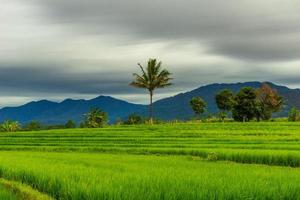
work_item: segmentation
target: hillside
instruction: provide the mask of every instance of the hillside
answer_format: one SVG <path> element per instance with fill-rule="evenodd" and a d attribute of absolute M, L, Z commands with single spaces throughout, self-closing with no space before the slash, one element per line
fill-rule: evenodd
<path fill-rule="evenodd" d="M 100 96 L 96 98 L 88 100 L 79 100 L 67 99 L 59 103 L 46 100 L 31 102 L 18 107 L 7 107 L 0 109 L 0 121 L 8 119 L 16 120 L 22 123 L 26 123 L 33 120 L 37 120 L 46 124 L 59 124 L 64 123 L 68 120 L 71 119 L 79 123 L 83 118 L 85 113 L 92 107 L 99 107 L 109 113 L 109 118 L 111 123 L 115 122 L 118 118 L 125 119 L 130 113 L 139 113 L 142 115 L 147 116 L 147 106 L 139 104 L 135 104 L 107 96 Z M 246 86 L 257 88 L 261 86 L 262 82 L 246 82 L 244 83 L 220 84 L 212 84 L 200 87 L 185 93 L 181 93 L 172 97 L 159 100 L 154 103 L 155 117 L 158 118 L 167 120 L 176 119 L 188 119 L 192 117 L 193 113 L 189 105 L 190 99 L 195 96 L 201 96 L 208 104 L 208 113 L 218 113 L 214 98 L 216 93 L 221 90 L 228 88 L 235 92 Z M 287 116 L 288 110 L 293 106 L 300 108 L 300 89 L 290 89 L 284 86 L 281 86 L 269 83 L 271 87 L 276 89 L 285 99 L 285 106 L 283 110 L 273 116 Z"/>
<path fill-rule="evenodd" d="M 94 99 L 86 100 L 79 100 L 67 99 L 59 103 L 50 101 L 44 100 L 33 102 L 17 107 L 7 107 L 0 110 L 0 122 L 7 119 L 16 120 L 22 123 L 26 123 L 30 121 L 35 120 L 45 124 L 59 124 L 64 123 L 68 120 L 71 119 L 79 123 L 84 118 L 84 114 L 87 113 L 90 108 L 95 107 L 99 107 L 105 111 L 109 113 L 109 119 L 112 124 L 116 119 L 121 118 L 125 118 L 128 114 L 141 111 L 146 106 L 135 104 L 129 103 L 125 101 L 117 99 L 107 96 L 100 96 Z"/>
<path fill-rule="evenodd" d="M 166 98 L 155 102 L 154 106 L 156 117 L 167 120 L 172 119 L 189 119 L 193 114 L 192 110 L 190 109 L 189 102 L 191 98 L 196 96 L 200 96 L 206 101 L 208 105 L 207 109 L 209 113 L 217 113 L 218 109 L 215 103 L 215 95 L 221 90 L 225 89 L 229 89 L 235 92 L 239 91 L 242 87 L 248 87 L 259 88 L 262 83 L 260 82 L 244 82 L 246 83 L 214 84 L 206 85 L 185 93 L 181 93 L 172 97 Z M 272 83 L 268 83 L 271 87 L 275 89 L 284 97 L 285 101 L 285 105 L 283 111 L 273 116 L 287 116 L 288 110 L 293 106 L 300 107 L 300 89 L 290 89 L 284 86 L 276 85 Z"/>

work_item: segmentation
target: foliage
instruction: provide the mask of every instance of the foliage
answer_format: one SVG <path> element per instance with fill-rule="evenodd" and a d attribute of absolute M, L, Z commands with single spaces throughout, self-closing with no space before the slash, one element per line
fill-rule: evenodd
<path fill-rule="evenodd" d="M 72 120 L 68 120 L 66 124 L 65 123 L 65 128 L 76 128 L 76 125 L 74 121 Z"/>
<path fill-rule="evenodd" d="M 232 91 L 228 89 L 227 89 L 220 91 L 217 95 L 216 93 L 215 100 L 218 107 L 221 111 L 219 114 L 220 119 L 223 121 L 227 116 L 227 112 L 231 111 L 233 107 L 234 103 L 234 95 Z"/>
<path fill-rule="evenodd" d="M 10 192 L 6 186 L 1 184 L 0 187 L 0 199 L 3 200 L 19 200 L 19 199 L 11 190 Z"/>
<path fill-rule="evenodd" d="M 218 118 L 223 122 L 224 122 L 227 116 L 227 113 L 225 112 L 219 112 L 218 114 Z"/>
<path fill-rule="evenodd" d="M 210 161 L 217 161 L 218 160 L 218 156 L 217 153 L 213 152 L 209 152 L 207 155 L 207 160 Z"/>
<path fill-rule="evenodd" d="M 65 124 L 55 124 L 51 125 L 45 125 L 44 124 L 43 129 L 48 130 L 61 129 L 65 129 L 65 127 L 66 129 Z"/>
<path fill-rule="evenodd" d="M 19 122 L 10 120 L 8 120 L 4 121 L 1 125 L 1 131 L 6 132 L 15 132 L 21 130 L 21 126 L 20 126 Z"/>
<path fill-rule="evenodd" d="M 163 88 L 171 85 L 173 84 L 169 81 L 173 79 L 171 78 L 170 77 L 171 73 L 165 69 L 162 69 L 162 62 L 157 62 L 157 60 L 155 59 L 149 59 L 148 62 L 147 67 L 145 68 L 140 64 L 137 65 L 140 67 L 142 73 L 140 75 L 136 73 L 133 74 L 134 78 L 134 80 L 129 84 L 134 87 L 147 89 L 149 92 L 150 98 L 149 111 L 150 123 L 152 123 L 153 117 L 153 94 L 155 89 L 159 88 Z"/>
<path fill-rule="evenodd" d="M 299 121 L 300 118 L 299 111 L 296 107 L 294 107 L 289 111 L 288 120 L 289 121 L 293 121 L 291 122 Z"/>
<path fill-rule="evenodd" d="M 137 199 L 158 200 L 190 199 L 188 200 L 221 199 L 265 199 L 298 199 L 300 193 L 299 189 L 300 185 L 299 181 L 300 171 L 296 169 L 292 169 L 285 167 L 275 167 L 255 165 L 249 165 L 224 162 L 208 162 L 204 160 L 194 160 L 181 156 L 164 156 L 142 155 L 114 154 L 96 154 L 80 153 L 18 152 L 0 152 L 0 169 L 3 177 L 7 179 L 13 179 L 27 184 L 50 195 L 56 199 L 87 200 L 97 200 L 101 199 L 112 200 L 122 199 L 127 200 Z"/>
<path fill-rule="evenodd" d="M 195 114 L 199 116 L 205 112 L 205 109 L 207 105 L 205 101 L 200 97 L 193 97 L 190 101 L 190 105 Z"/>
<path fill-rule="evenodd" d="M 30 122 L 23 127 L 24 130 L 31 131 L 36 131 L 41 129 L 42 128 L 41 124 L 37 121 L 32 121 Z"/>
<path fill-rule="evenodd" d="M 220 110 L 225 111 L 229 111 L 233 108 L 234 102 L 234 96 L 233 92 L 228 89 L 226 89 L 221 91 L 215 96 L 215 100 L 217 105 Z"/>
<path fill-rule="evenodd" d="M 108 122 L 108 114 L 100 109 L 101 108 L 92 108 L 86 115 L 84 122 L 84 127 L 91 128 L 99 128 L 105 126 Z"/>
<path fill-rule="evenodd" d="M 143 122 L 143 121 L 142 117 L 136 114 L 131 114 L 130 116 L 129 114 L 127 121 L 124 123 L 129 125 L 138 124 L 142 124 Z"/>
<path fill-rule="evenodd" d="M 233 107 L 233 114 L 232 112 L 233 118 L 237 121 L 249 121 L 253 119 L 256 115 L 257 106 L 256 97 L 256 93 L 254 89 L 250 87 L 244 87 L 237 93 L 234 99 L 235 101 L 235 103 Z"/>
<path fill-rule="evenodd" d="M 257 103 L 258 109 L 257 107 L 258 112 L 257 113 L 259 116 L 256 117 L 264 120 L 268 120 L 272 117 L 272 113 L 279 111 L 282 108 L 283 104 L 283 98 L 278 94 L 276 90 L 272 89 L 268 84 L 264 83 L 257 91 Z"/>
<path fill-rule="evenodd" d="M 118 117 L 119 118 L 116 118 L 115 124 L 117 125 L 121 125 L 125 123 L 123 122 L 122 118 Z"/>
<path fill-rule="evenodd" d="M 300 141 L 300 123 L 294 123 L 282 122 L 216 123 L 177 123 L 156 125 L 122 126 L 109 126 L 99 129 L 46 130 L 3 134 L 0 138 L 1 147 L 0 156 L 0 165 L 1 177 L 10 180 L 21 182 L 50 195 L 55 199 L 89 200 L 98 199 L 166 199 L 242 199 L 246 197 L 250 199 L 297 199 L 300 194 L 299 171 L 300 161 L 300 144 L 296 141 Z M 195 160 L 191 157 L 197 157 L 202 159 Z"/>

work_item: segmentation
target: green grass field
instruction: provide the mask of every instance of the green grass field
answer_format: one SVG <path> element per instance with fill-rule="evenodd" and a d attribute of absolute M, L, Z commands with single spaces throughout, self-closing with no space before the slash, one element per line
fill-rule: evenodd
<path fill-rule="evenodd" d="M 17 200 L 17 196 L 10 191 L 8 191 L 5 187 L 1 186 L 0 187 L 0 199 L 3 200 Z"/>
<path fill-rule="evenodd" d="M 0 176 L 6 180 L 21 182 L 56 199 L 151 199 L 268 199 L 300 199 L 300 154 L 300 123 L 275 122 L 261 123 L 197 123 L 127 126 L 112 126 L 100 129 L 75 129 L 28 132 L 0 133 Z"/>

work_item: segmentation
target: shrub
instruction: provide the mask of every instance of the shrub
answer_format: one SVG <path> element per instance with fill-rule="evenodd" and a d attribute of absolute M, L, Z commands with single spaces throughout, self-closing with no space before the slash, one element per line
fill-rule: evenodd
<path fill-rule="evenodd" d="M 205 101 L 200 97 L 193 97 L 190 101 L 190 105 L 195 114 L 198 115 L 198 116 L 200 120 L 200 115 L 204 113 L 205 111 L 205 109 L 207 105 Z"/>
<path fill-rule="evenodd" d="M 23 127 L 23 129 L 29 131 L 34 131 L 42 129 L 41 128 L 41 124 L 37 121 L 32 121 L 30 122 Z"/>
<path fill-rule="evenodd" d="M 19 122 L 10 120 L 8 120 L 4 121 L 1 125 L 1 131 L 6 132 L 12 132 L 19 131 L 21 128 Z"/>
<path fill-rule="evenodd" d="M 294 122 L 299 120 L 299 109 L 298 111 L 296 107 L 294 107 L 289 111 L 288 120 L 289 121 L 293 121 Z"/>
<path fill-rule="evenodd" d="M 217 161 L 218 160 L 218 156 L 217 153 L 213 152 L 211 152 L 207 154 L 207 160 L 210 161 Z"/>
<path fill-rule="evenodd" d="M 136 114 L 131 114 L 130 116 L 129 114 L 127 121 L 126 120 L 125 124 L 133 125 L 131 124 L 142 124 L 143 122 L 143 121 L 142 117 Z"/>
<path fill-rule="evenodd" d="M 65 128 L 76 128 L 76 125 L 74 121 L 70 120 L 69 119 L 65 125 Z"/>
<path fill-rule="evenodd" d="M 81 127 L 94 128 L 99 128 L 105 126 L 108 122 L 108 114 L 99 108 L 92 108 L 86 115 L 86 117 L 83 124 L 81 124 Z"/>
<path fill-rule="evenodd" d="M 255 117 L 257 108 L 256 101 L 256 93 L 254 89 L 250 87 L 244 87 L 239 91 L 235 97 L 235 105 L 234 103 L 232 114 L 235 121 L 241 121 L 241 122 L 253 120 L 252 119 Z"/>

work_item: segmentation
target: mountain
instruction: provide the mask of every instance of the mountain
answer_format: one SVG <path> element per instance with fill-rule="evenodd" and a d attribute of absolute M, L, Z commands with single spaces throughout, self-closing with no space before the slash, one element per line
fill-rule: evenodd
<path fill-rule="evenodd" d="M 96 98 L 88 100 L 79 100 L 67 99 L 59 103 L 46 100 L 36 101 L 17 107 L 7 107 L 0 109 L 0 122 L 9 119 L 18 121 L 23 124 L 35 120 L 45 124 L 62 124 L 71 119 L 79 123 L 91 107 L 99 107 L 109 114 L 110 123 L 115 122 L 118 118 L 125 119 L 129 114 L 136 113 L 147 116 L 147 105 L 135 104 L 107 96 L 100 96 Z M 214 84 L 206 85 L 185 93 L 181 93 L 172 97 L 167 98 L 156 101 L 154 104 L 155 117 L 161 119 L 167 120 L 178 119 L 188 119 L 194 116 L 189 104 L 191 97 L 200 96 L 206 101 L 208 105 L 207 109 L 209 113 L 217 113 L 218 111 L 215 101 L 215 96 L 220 90 L 229 89 L 235 92 L 239 91 L 242 87 L 248 87 L 259 88 L 262 83 L 260 82 L 244 82 L 246 83 L 218 84 Z M 279 92 L 285 99 L 285 105 L 282 111 L 273 115 L 276 117 L 287 116 L 289 109 L 293 106 L 300 108 L 300 89 L 291 89 L 287 87 L 274 84 L 269 82 L 268 84 Z"/>
<path fill-rule="evenodd" d="M 79 123 L 84 118 L 84 114 L 88 112 L 90 108 L 95 107 L 99 107 L 105 111 L 109 113 L 109 117 L 110 123 L 114 123 L 116 119 L 121 118 L 126 118 L 130 114 L 136 112 L 140 112 L 145 109 L 145 105 L 134 104 L 107 96 L 100 96 L 90 100 L 77 100 L 67 99 L 59 103 L 45 100 L 31 102 L 27 104 L 17 107 L 7 107 L 0 109 L 0 121 L 3 121 L 7 119 L 16 120 L 23 124 L 31 121 L 36 120 L 42 123 L 47 124 L 59 124 L 66 123 L 67 120 L 71 119 Z"/>
<path fill-rule="evenodd" d="M 217 113 L 218 109 L 215 103 L 215 95 L 221 90 L 225 89 L 229 89 L 236 93 L 243 87 L 249 87 L 258 88 L 262 86 L 262 82 L 244 82 L 246 83 L 214 84 L 206 85 L 185 93 L 181 93 L 172 97 L 166 98 L 155 102 L 154 107 L 156 117 L 166 120 L 177 119 L 188 119 L 192 117 L 193 113 L 190 107 L 189 102 L 192 97 L 199 96 L 203 98 L 207 103 L 207 109 L 209 113 Z M 288 87 L 282 86 L 277 85 L 270 82 L 267 82 L 271 87 L 277 90 L 280 95 L 284 97 L 285 101 L 284 109 L 280 112 L 275 114 L 275 117 L 287 116 L 289 109 L 293 106 L 300 108 L 300 89 L 289 89 Z"/>

